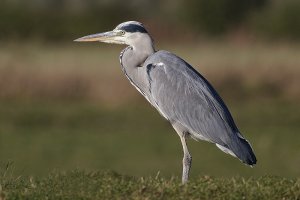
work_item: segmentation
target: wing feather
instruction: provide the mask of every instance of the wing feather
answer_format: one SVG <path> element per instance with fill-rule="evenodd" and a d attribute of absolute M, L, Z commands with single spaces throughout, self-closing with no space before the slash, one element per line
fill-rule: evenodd
<path fill-rule="evenodd" d="M 151 101 L 155 102 L 155 106 L 163 115 L 165 117 L 172 122 L 180 123 L 186 130 L 196 138 L 203 139 L 222 145 L 226 146 L 231 138 L 235 137 L 238 132 L 231 115 L 223 101 L 207 80 L 188 64 L 183 60 L 175 55 L 165 51 L 160 51 L 147 59 L 145 63 L 150 82 L 150 89 Z"/>

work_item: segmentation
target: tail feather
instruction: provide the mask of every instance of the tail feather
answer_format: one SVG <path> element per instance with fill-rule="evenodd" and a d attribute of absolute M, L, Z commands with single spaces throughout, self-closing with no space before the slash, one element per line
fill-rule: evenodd
<path fill-rule="evenodd" d="M 216 144 L 218 148 L 219 148 L 224 152 L 236 157 L 242 161 L 244 163 L 251 166 L 256 164 L 257 160 L 255 155 L 251 146 L 245 138 L 240 137 L 238 135 L 236 139 L 231 141 L 230 144 L 226 145 L 227 146 Z"/>
<path fill-rule="evenodd" d="M 246 164 L 251 165 L 251 166 L 256 164 L 257 160 L 255 155 L 251 146 L 247 140 L 243 138 L 239 138 L 239 141 L 237 145 L 238 148 L 237 149 L 238 152 L 235 153 L 240 160 Z"/>

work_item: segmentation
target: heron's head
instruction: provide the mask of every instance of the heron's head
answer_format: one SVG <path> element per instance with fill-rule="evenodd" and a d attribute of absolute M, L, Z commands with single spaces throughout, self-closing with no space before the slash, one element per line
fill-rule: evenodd
<path fill-rule="evenodd" d="M 108 43 L 121 44 L 130 45 L 128 46 L 147 45 L 152 44 L 152 40 L 142 23 L 134 21 L 127 21 L 129 22 L 124 22 L 120 24 L 113 30 L 108 32 L 100 33 L 89 35 L 79 38 L 73 41 L 80 42 L 95 42 L 93 41 Z"/>

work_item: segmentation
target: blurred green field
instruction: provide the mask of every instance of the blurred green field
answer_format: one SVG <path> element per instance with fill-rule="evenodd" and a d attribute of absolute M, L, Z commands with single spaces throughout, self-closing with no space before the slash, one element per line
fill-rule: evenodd
<path fill-rule="evenodd" d="M 7 43 L 0 46 L 0 164 L 4 165 L 9 162 L 14 162 L 15 174 L 39 175 L 44 176 L 54 169 L 63 170 L 81 169 L 90 170 L 113 170 L 123 174 L 138 176 L 155 176 L 159 171 L 161 177 L 181 176 L 182 149 L 178 136 L 168 123 L 131 87 L 119 68 L 118 57 L 121 48 L 94 44 L 90 45 L 66 44 L 59 46 L 39 43 L 27 44 Z M 266 175 L 278 175 L 288 177 L 299 177 L 300 155 L 300 119 L 299 98 L 300 46 L 296 44 L 269 44 L 234 42 L 201 41 L 196 45 L 184 45 L 178 46 L 166 44 L 159 45 L 159 49 L 167 49 L 178 54 L 194 66 L 211 81 L 228 105 L 242 133 L 251 143 L 257 155 L 258 163 L 254 168 L 248 167 L 217 149 L 214 145 L 204 142 L 189 141 L 190 150 L 193 157 L 193 163 L 191 175 L 192 179 L 201 175 L 208 175 L 224 177 L 239 176 L 245 177 Z"/>
<path fill-rule="evenodd" d="M 148 105 L 131 105 L 124 108 L 108 109 L 88 104 L 69 103 L 65 104 L 49 103 L 22 104 L 8 103 L 2 103 L 0 108 L 1 112 L 1 124 L 0 157 L 3 164 L 9 161 L 13 161 L 17 170 L 23 174 L 42 175 L 56 168 L 63 170 L 78 168 L 91 170 L 100 169 L 111 169 L 126 174 L 139 176 L 154 175 L 159 171 L 162 176 L 180 175 L 181 169 L 182 150 L 179 138 L 168 123 L 164 120 Z M 271 104 L 261 102 L 256 104 L 244 104 L 235 106 L 231 109 L 242 132 L 251 142 L 258 158 L 258 164 L 253 169 L 242 164 L 237 160 L 221 152 L 213 145 L 208 143 L 191 141 L 189 143 L 193 159 L 192 177 L 199 175 L 229 176 L 238 175 L 248 177 L 268 174 L 292 177 L 299 177 L 299 134 L 300 129 L 299 120 L 300 113 L 297 105 L 293 105 L 280 102 Z"/>

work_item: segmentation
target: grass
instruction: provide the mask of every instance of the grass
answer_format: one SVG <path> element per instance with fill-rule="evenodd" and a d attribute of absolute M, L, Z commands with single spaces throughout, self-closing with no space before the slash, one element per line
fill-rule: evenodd
<path fill-rule="evenodd" d="M 178 137 L 167 121 L 165 121 L 145 100 L 144 103 L 128 105 L 121 108 L 105 108 L 101 106 L 84 103 L 44 103 L 11 103 L 0 103 L 0 155 L 2 165 L 12 160 L 15 164 L 17 171 L 25 175 L 44 175 L 53 169 L 64 170 L 80 169 L 95 170 L 99 169 L 112 170 L 129 175 L 140 176 L 154 175 L 159 171 L 163 177 L 180 176 L 181 170 L 182 148 Z M 203 175 L 211 175 L 225 177 L 238 176 L 249 177 L 253 176 L 257 177 L 267 174 L 290 177 L 300 177 L 298 167 L 300 163 L 299 146 L 299 114 L 298 104 L 279 102 L 268 102 L 247 103 L 230 105 L 232 112 L 241 131 L 253 146 L 258 158 L 258 164 L 253 169 L 242 164 L 236 159 L 221 152 L 213 145 L 205 142 L 189 140 L 189 145 L 193 160 L 192 177 Z"/>
<path fill-rule="evenodd" d="M 166 179 L 159 176 L 138 178 L 122 175 L 109 171 L 100 171 L 88 172 L 77 170 L 63 172 L 52 172 L 46 178 L 26 177 L 15 177 L 4 174 L 0 181 L 0 200 L 11 199 L 209 199 L 240 199 L 293 199 L 295 200 L 300 199 L 300 179 L 290 179 L 272 176 L 267 176 L 245 179 L 240 177 L 228 178 L 219 178 L 207 176 L 203 176 L 192 180 L 186 185 L 181 185 L 177 178 Z"/>

